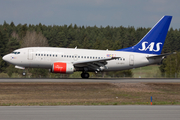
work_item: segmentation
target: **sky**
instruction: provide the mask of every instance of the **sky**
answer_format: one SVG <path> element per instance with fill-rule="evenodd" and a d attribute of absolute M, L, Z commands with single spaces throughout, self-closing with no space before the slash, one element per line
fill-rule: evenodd
<path fill-rule="evenodd" d="M 180 0 L 0 0 L 0 24 L 3 24 L 5 20 L 8 23 L 14 22 L 15 25 L 22 24 L 33 24 L 35 25 L 40 23 L 46 25 L 68 25 L 72 24 L 72 25 L 76 24 L 78 26 L 95 26 L 100 27 L 100 26 L 104 27 L 109 26 L 117 27 L 122 26 L 126 27 L 130 26 L 134 26 L 135 28 L 144 27 L 146 28 L 154 26 L 154 25 L 161 17 L 165 15 L 169 15 L 173 16 L 173 18 L 170 27 L 173 27 L 175 29 L 180 29 Z"/>

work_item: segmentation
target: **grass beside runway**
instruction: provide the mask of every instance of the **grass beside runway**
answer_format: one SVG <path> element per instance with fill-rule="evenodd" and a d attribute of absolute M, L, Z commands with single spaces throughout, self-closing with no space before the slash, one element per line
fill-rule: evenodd
<path fill-rule="evenodd" d="M 180 105 L 180 83 L 0 83 L 0 106 L 37 106 L 60 105 L 150 105 L 150 97 L 153 96 L 153 105 Z"/>
<path fill-rule="evenodd" d="M 133 69 L 132 68 L 133 78 L 161 78 L 161 76 L 162 78 L 161 73 L 159 69 L 159 65 L 149 65 L 151 66 L 147 66 Z"/>

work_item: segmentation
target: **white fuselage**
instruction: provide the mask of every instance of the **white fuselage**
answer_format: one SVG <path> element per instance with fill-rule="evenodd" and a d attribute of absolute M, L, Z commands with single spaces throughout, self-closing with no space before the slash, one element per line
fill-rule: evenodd
<path fill-rule="evenodd" d="M 70 63 L 88 61 L 98 60 L 110 57 L 120 57 L 117 59 L 107 61 L 106 67 L 107 68 L 102 71 L 114 71 L 130 69 L 134 68 L 158 63 L 162 60 L 161 58 L 155 59 L 147 59 L 147 57 L 153 56 L 152 54 L 148 54 L 132 52 L 113 51 L 109 50 L 97 50 L 79 49 L 65 48 L 45 47 L 30 47 L 26 48 L 23 48 L 15 50 L 14 52 L 7 55 L 2 58 L 6 60 L 6 61 L 17 66 L 27 68 L 35 67 L 36 68 L 44 68 L 51 69 L 54 62 L 66 62 Z M 75 66 L 75 70 L 79 71 L 77 70 Z"/>

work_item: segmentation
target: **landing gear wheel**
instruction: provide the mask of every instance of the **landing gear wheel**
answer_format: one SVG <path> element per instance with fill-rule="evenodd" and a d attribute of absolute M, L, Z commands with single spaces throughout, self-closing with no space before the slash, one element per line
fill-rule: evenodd
<path fill-rule="evenodd" d="M 89 73 L 81 73 L 81 77 L 86 79 L 89 78 Z"/>
<path fill-rule="evenodd" d="M 26 74 L 26 72 L 23 72 L 22 75 L 25 76 Z"/>
<path fill-rule="evenodd" d="M 24 68 L 22 75 L 25 76 L 26 74 L 25 70 Z"/>

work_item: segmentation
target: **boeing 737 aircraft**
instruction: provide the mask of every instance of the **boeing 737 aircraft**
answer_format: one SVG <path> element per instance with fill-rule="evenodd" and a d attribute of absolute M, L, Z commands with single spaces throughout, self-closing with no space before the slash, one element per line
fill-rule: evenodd
<path fill-rule="evenodd" d="M 123 49 L 115 50 L 116 51 L 108 50 L 97 50 L 85 49 L 69 48 L 47 47 L 32 47 L 22 48 L 15 50 L 11 53 L 4 56 L 2 59 L 16 66 L 15 68 L 23 69 L 28 68 L 43 68 L 50 69 L 54 73 L 72 73 L 76 71 L 82 71 L 81 78 L 89 78 L 89 72 L 93 72 L 110 71 L 117 71 L 135 68 L 159 63 L 162 61 L 167 54 L 161 54 L 161 53 L 165 40 L 169 27 L 172 17 L 173 16 L 163 16 L 152 28 L 137 44 L 131 47 Z"/>

